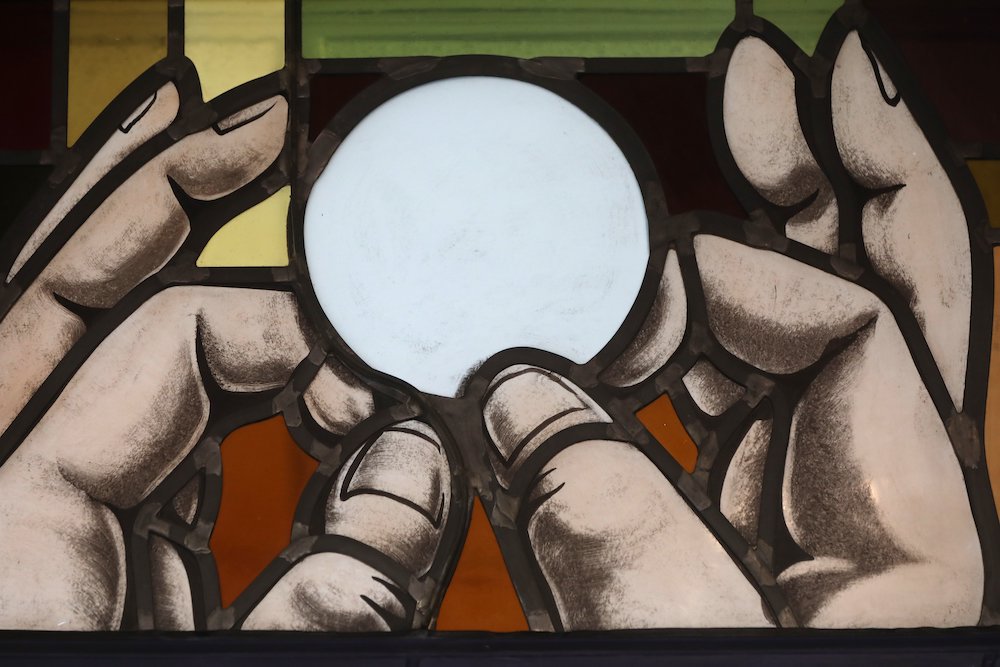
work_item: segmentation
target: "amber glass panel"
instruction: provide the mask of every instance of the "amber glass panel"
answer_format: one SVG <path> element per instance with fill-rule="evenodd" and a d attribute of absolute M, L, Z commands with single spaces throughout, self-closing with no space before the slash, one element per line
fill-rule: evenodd
<path fill-rule="evenodd" d="M 995 502 L 1000 508 L 1000 316 L 1000 249 L 994 247 L 994 296 L 992 341 L 985 427 L 985 442 L 986 456 Z M 970 160 L 968 164 L 983 197 L 991 226 L 1000 228 L 1000 160 Z"/>
<path fill-rule="evenodd" d="M 167 54 L 167 0 L 73 0 L 70 4 L 70 27 L 67 138 L 68 145 L 72 145 L 109 102 L 140 74 Z"/>
<path fill-rule="evenodd" d="M 436 629 L 444 631 L 482 631 L 503 632 L 526 631 L 528 627 L 516 593 L 507 572 L 503 558 L 488 519 L 478 498 L 473 504 L 469 529 L 459 561 L 441 606 Z"/>
<path fill-rule="evenodd" d="M 222 464 L 222 496 L 220 509 L 210 543 L 217 564 L 223 605 L 228 606 L 246 587 L 289 543 L 294 514 L 300 495 L 319 464 L 300 450 L 288 432 L 281 415 L 243 427 L 230 434 L 221 444 Z"/>
<path fill-rule="evenodd" d="M 981 193 L 988 213 L 990 225 L 994 227 L 1000 227 L 1000 160 L 969 160 L 968 164 Z"/>
<path fill-rule="evenodd" d="M 994 270 L 994 292 L 992 341 L 985 423 L 985 441 L 986 459 L 995 503 L 1000 509 L 1000 319 L 997 315 L 1000 310 L 1000 248 L 993 248 Z"/>

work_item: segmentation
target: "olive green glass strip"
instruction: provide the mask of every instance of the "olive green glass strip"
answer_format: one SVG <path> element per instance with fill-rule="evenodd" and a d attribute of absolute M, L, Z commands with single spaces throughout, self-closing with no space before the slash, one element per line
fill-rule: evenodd
<path fill-rule="evenodd" d="M 794 40 L 805 53 L 812 54 L 826 24 L 834 12 L 843 4 L 843 0 L 754 0 L 754 9 L 755 13 L 773 23 Z"/>
<path fill-rule="evenodd" d="M 167 54 L 167 0 L 71 0 L 70 5 L 68 91 L 67 144 L 72 145 L 109 102 L 140 74 Z"/>
<path fill-rule="evenodd" d="M 969 160 L 967 163 L 976 181 L 981 193 L 988 213 L 990 226 L 995 227 L 1000 227 L 1000 160 Z"/>
<path fill-rule="evenodd" d="M 734 16 L 735 0 L 482 0 L 302 0 L 303 57 L 311 58 L 344 58 L 474 54 L 489 54 L 519 57 L 562 56 L 591 57 L 650 57 L 701 56 L 713 51 L 718 38 Z"/>

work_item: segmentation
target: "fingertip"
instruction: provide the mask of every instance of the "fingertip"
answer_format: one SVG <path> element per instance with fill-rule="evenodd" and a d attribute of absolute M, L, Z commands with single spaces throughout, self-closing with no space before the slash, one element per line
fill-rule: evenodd
<path fill-rule="evenodd" d="M 449 462 L 438 437 L 428 426 L 414 419 L 389 427 L 351 457 L 341 470 L 327 502 L 326 533 L 352 538 L 377 549 L 419 576 L 429 569 L 437 552 L 448 516 L 451 494 Z"/>
<path fill-rule="evenodd" d="M 331 357 L 321 368 L 303 395 L 306 405 L 314 419 L 325 429 L 336 435 L 343 435 L 374 412 L 374 397 L 372 391 L 344 366 Z"/>
<path fill-rule="evenodd" d="M 278 158 L 284 145 L 288 116 L 288 102 L 282 95 L 276 95 L 250 105 L 224 117 L 210 128 L 182 140 L 169 150 L 167 172 L 189 195 L 197 199 L 210 200 L 224 196 L 244 186 L 258 176 Z"/>
<path fill-rule="evenodd" d="M 261 101 L 241 109 L 218 120 L 212 127 L 218 135 L 224 135 L 250 124 L 259 121 L 263 123 L 287 120 L 287 103 L 283 97 L 279 95 Z"/>
<path fill-rule="evenodd" d="M 877 189 L 905 182 L 904 175 L 911 167 L 916 155 L 915 149 L 926 145 L 926 140 L 910 114 L 899 92 L 878 58 L 868 49 L 857 31 L 852 31 L 845 37 L 835 61 L 831 84 L 831 110 L 835 137 L 844 163 L 853 178 L 868 188 Z"/>
<path fill-rule="evenodd" d="M 823 178 L 807 143 L 799 121 L 795 75 L 778 52 L 760 38 L 749 36 L 739 42 L 733 52 L 727 69 L 723 97 L 723 118 L 727 142 L 736 165 L 753 187 L 771 202 L 783 206 L 795 204 L 816 190 Z"/>

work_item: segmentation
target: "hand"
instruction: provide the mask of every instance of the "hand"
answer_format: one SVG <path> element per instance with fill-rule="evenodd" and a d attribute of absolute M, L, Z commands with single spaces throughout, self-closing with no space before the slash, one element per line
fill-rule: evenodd
<path fill-rule="evenodd" d="M 831 20 L 814 60 L 803 55 L 777 30 L 756 18 L 724 34 L 725 72 L 710 84 L 719 161 L 751 216 L 746 223 L 702 211 L 670 218 L 652 255 L 661 275 L 656 297 L 639 304 L 627 324 L 649 312 L 633 340 L 619 339 L 586 367 L 538 353 L 516 365 L 516 355 L 502 354 L 483 367 L 469 387 L 484 409 L 494 509 L 511 558 L 527 563 L 517 584 L 533 628 L 570 630 L 651 627 L 879 627 L 956 626 L 990 622 L 996 594 L 983 566 L 995 561 L 996 514 L 989 493 L 981 441 L 992 280 L 989 250 L 983 241 L 981 203 L 970 176 L 932 125 L 913 85 L 874 30 L 852 6 Z M 675 432 L 664 444 L 673 456 L 650 438 L 646 425 L 669 418 L 653 409 L 665 391 L 694 442 Z"/>
<path fill-rule="evenodd" d="M 197 75 L 187 61 L 164 61 L 128 88 L 83 137 L 72 155 L 78 165 L 65 186 L 35 207 L 36 219 L 6 277 L 0 333 L 0 535 L 0 628 L 78 630 L 251 628 L 255 629 L 394 630 L 426 625 L 441 591 L 435 579 L 449 557 L 437 549 L 456 502 L 445 446 L 410 399 L 382 395 L 326 351 L 298 306 L 288 271 L 205 269 L 194 264 L 204 244 L 225 220 L 284 185 L 282 156 L 289 108 L 277 79 L 253 82 L 206 105 L 201 102 Z M 310 454 L 322 461 L 301 505 L 305 523 L 297 527 L 290 546 L 230 608 L 221 608 L 209 540 L 219 499 L 219 441 L 234 427 L 281 412 Z M 183 491 L 202 475 L 202 493 Z"/>

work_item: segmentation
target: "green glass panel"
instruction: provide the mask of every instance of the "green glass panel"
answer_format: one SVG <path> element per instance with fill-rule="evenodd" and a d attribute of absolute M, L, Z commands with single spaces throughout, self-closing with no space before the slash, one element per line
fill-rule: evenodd
<path fill-rule="evenodd" d="M 832 14 L 843 4 L 843 0 L 754 0 L 755 13 L 776 25 L 797 43 L 804 52 L 811 54 L 814 50 L 822 31 Z"/>
<path fill-rule="evenodd" d="M 734 15 L 734 0 L 544 0 L 339 0 L 304 0 L 302 5 L 303 55 L 308 58 L 347 58 L 430 55 L 489 54 L 523 57 L 557 56 L 602 57 L 700 56 L 712 52 L 719 37 Z"/>

